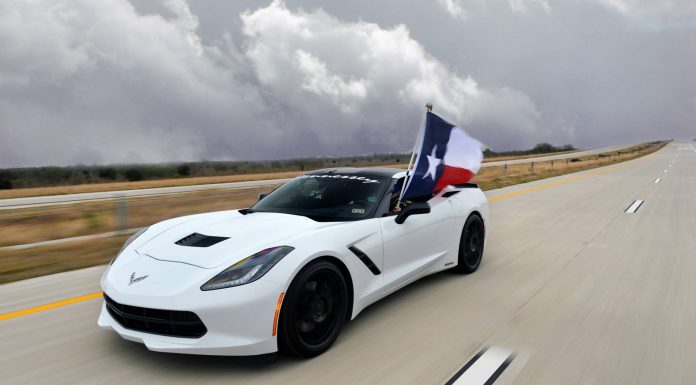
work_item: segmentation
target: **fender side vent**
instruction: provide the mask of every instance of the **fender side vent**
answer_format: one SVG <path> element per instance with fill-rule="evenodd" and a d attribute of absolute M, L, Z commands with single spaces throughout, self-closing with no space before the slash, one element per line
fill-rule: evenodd
<path fill-rule="evenodd" d="M 374 263 L 363 251 L 358 248 L 354 246 L 349 246 L 348 249 L 359 258 L 374 275 L 379 275 L 382 273 L 379 269 Z"/>
<path fill-rule="evenodd" d="M 198 247 L 207 247 L 212 246 L 229 238 L 227 237 L 209 236 L 197 233 L 193 233 L 179 240 L 175 244 L 183 246 Z"/>

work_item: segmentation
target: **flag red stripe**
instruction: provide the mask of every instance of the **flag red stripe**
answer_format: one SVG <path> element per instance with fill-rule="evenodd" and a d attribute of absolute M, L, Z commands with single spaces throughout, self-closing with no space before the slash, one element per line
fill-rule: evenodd
<path fill-rule="evenodd" d="M 444 171 L 442 175 L 437 182 L 435 188 L 435 192 L 440 191 L 448 185 L 462 184 L 468 182 L 472 178 L 474 174 L 469 170 L 462 168 L 445 165 Z"/>

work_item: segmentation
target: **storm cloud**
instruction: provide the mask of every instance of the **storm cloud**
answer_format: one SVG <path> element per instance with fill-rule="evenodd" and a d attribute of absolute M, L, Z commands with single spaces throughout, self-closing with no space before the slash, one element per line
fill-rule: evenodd
<path fill-rule="evenodd" d="M 211 2 L 102 0 L 36 1 L 7 0 L 0 3 L 0 167 L 75 163 L 156 162 L 207 159 L 264 159 L 406 151 L 412 146 L 427 101 L 434 103 L 436 112 L 456 123 L 496 150 L 525 148 L 542 141 L 586 147 L 672 137 L 694 137 L 693 122 L 696 115 L 696 8 L 688 1 L 591 0 L 571 1 L 533 0 L 458 0 L 357 2 L 275 1 Z"/>

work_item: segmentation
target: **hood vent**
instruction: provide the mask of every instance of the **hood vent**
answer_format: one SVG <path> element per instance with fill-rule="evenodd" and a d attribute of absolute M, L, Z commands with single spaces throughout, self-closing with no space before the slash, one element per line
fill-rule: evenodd
<path fill-rule="evenodd" d="M 175 244 L 183 246 L 198 247 L 208 247 L 216 244 L 230 238 L 226 237 L 210 236 L 197 233 L 193 233 L 179 240 Z"/>

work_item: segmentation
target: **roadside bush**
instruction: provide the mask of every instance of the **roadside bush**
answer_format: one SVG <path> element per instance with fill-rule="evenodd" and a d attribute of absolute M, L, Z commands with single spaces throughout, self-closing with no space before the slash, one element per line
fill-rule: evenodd
<path fill-rule="evenodd" d="M 133 168 L 129 168 L 131 169 L 127 169 L 124 173 L 124 177 L 129 181 L 139 181 L 143 179 L 143 175 L 141 171 L 139 169 Z"/>
<path fill-rule="evenodd" d="M 191 168 L 190 166 L 186 164 L 183 164 L 177 167 L 177 174 L 181 176 L 189 176 L 191 173 Z"/>
<path fill-rule="evenodd" d="M 99 177 L 103 179 L 114 180 L 116 179 L 117 175 L 117 173 L 115 169 L 111 167 L 106 167 L 108 168 L 103 168 L 99 169 L 98 174 Z"/>
<path fill-rule="evenodd" d="M 13 187 L 12 181 L 8 180 L 0 180 L 0 190 L 5 190 L 12 189 Z"/>

